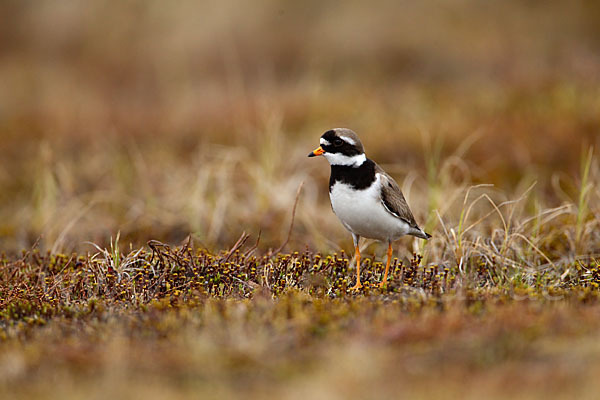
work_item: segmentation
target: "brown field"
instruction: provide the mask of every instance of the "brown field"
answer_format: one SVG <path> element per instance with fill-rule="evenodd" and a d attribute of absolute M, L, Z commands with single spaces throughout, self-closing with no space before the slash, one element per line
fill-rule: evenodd
<path fill-rule="evenodd" d="M 588 0 L 569 2 L 459 0 L 410 2 L 224 1 L 24 2 L 9 0 L 0 5 L 0 397 L 8 399 L 47 398 L 326 398 L 596 398 L 600 365 L 600 5 Z M 331 211 L 327 195 L 328 166 L 324 160 L 305 158 L 323 132 L 342 125 L 358 132 L 369 155 L 397 179 L 419 223 L 434 236 L 428 243 L 407 237 L 397 242 L 391 282 L 383 291 L 375 288 L 381 274 L 384 245 L 364 242 L 366 290 L 347 293 L 354 279 L 351 238 Z"/>

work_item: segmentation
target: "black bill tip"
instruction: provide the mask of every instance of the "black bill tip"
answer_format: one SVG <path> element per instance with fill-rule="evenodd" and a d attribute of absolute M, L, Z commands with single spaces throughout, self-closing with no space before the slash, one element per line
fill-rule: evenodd
<path fill-rule="evenodd" d="M 312 152 L 308 154 L 308 157 L 315 157 L 316 155 L 315 156 L 314 152 Z"/>

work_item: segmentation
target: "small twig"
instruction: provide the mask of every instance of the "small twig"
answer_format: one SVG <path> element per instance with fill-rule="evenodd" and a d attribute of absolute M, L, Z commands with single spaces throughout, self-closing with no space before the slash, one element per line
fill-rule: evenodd
<path fill-rule="evenodd" d="M 283 243 L 277 250 L 275 250 L 273 254 L 278 254 L 288 243 L 290 239 L 294 224 L 295 218 L 296 209 L 301 191 L 304 183 L 304 182 L 305 181 L 301 182 L 297 190 L 297 191 L 292 211 L 292 217 L 286 240 Z"/>
<path fill-rule="evenodd" d="M 259 230 L 257 239 L 255 244 L 249 249 L 244 253 L 245 260 L 255 251 L 259 244 L 261 237 L 262 230 Z"/>
<path fill-rule="evenodd" d="M 183 248 L 186 250 L 191 248 L 192 247 L 193 247 L 192 239 L 192 235 L 190 234 L 188 234 L 187 240 L 186 240 L 184 245 L 183 243 Z"/>
<path fill-rule="evenodd" d="M 222 261 L 223 263 L 227 262 L 234 252 L 240 248 L 247 240 L 250 236 L 251 235 L 247 235 L 245 231 L 244 231 L 238 240 L 231 249 L 228 253 L 224 260 Z"/>
<path fill-rule="evenodd" d="M 157 240 L 151 240 L 147 242 L 148 246 L 151 248 L 152 252 L 152 256 L 150 260 L 150 265 L 154 260 L 156 255 L 156 259 L 160 264 L 162 261 L 162 255 L 158 248 L 160 246 L 162 247 L 167 246 L 161 242 Z"/>
<path fill-rule="evenodd" d="M 189 233 L 187 242 L 184 248 L 187 253 L 190 260 L 191 266 L 193 268 L 197 267 L 196 266 L 194 255 L 195 251 L 194 250 L 194 243 L 192 239 L 192 235 L 190 234 Z"/>
<path fill-rule="evenodd" d="M 39 235 L 36 240 L 31 247 L 31 248 L 26 251 L 23 255 L 20 260 L 23 262 L 29 257 L 38 246 L 42 238 L 42 235 Z"/>
<path fill-rule="evenodd" d="M 232 278 L 240 283 L 253 290 L 256 289 L 256 288 L 251 285 L 247 282 L 234 276 L 231 276 L 231 278 Z"/>

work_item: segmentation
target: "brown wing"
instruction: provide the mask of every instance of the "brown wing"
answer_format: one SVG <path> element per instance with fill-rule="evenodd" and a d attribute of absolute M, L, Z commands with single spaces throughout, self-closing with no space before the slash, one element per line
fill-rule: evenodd
<path fill-rule="evenodd" d="M 404 197 L 400 188 L 393 178 L 386 173 L 382 168 L 376 165 L 375 172 L 380 174 L 381 178 L 381 200 L 386 210 L 396 217 L 402 219 L 410 226 L 416 229 L 420 230 Z"/>

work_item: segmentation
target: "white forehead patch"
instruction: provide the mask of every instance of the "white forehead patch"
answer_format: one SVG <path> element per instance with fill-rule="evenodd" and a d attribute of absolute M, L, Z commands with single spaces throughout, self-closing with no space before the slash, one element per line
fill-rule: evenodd
<path fill-rule="evenodd" d="M 327 146 L 330 145 L 330 142 L 323 138 L 320 138 L 320 144 L 323 145 Z"/>
<path fill-rule="evenodd" d="M 353 139 L 347 136 L 339 136 L 341 139 L 352 145 L 355 145 L 356 143 Z"/>

